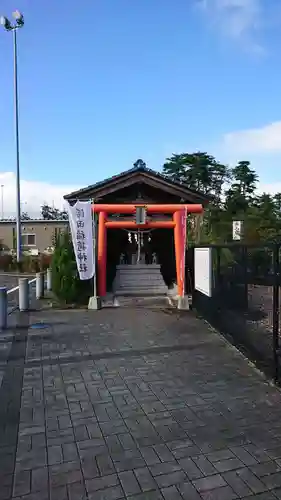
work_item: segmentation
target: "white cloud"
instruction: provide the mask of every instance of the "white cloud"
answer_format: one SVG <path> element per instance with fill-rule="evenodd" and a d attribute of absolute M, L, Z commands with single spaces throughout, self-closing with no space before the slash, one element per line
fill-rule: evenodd
<path fill-rule="evenodd" d="M 254 169 L 259 165 L 257 169 L 258 173 L 264 171 L 263 165 L 268 164 L 268 159 L 271 155 L 275 155 L 277 159 L 274 164 L 281 163 L 280 152 L 281 154 L 281 121 L 277 121 L 259 128 L 238 131 L 225 134 L 222 139 L 217 145 L 217 156 L 222 157 L 222 161 L 234 166 L 244 154 L 251 162 Z M 30 216 L 36 218 L 40 216 L 40 208 L 44 202 L 59 209 L 63 209 L 65 207 L 63 196 L 82 187 L 78 185 L 59 185 L 51 183 L 21 179 L 21 210 L 28 212 Z M 0 186 L 4 185 L 0 190 L 0 218 L 2 210 L 2 191 L 3 193 L 3 199 L 4 217 L 14 216 L 16 212 L 16 181 L 14 172 L 0 172 Z M 281 176 L 276 168 L 273 176 L 271 171 L 271 179 L 276 178 L 276 181 L 264 182 L 262 174 L 258 189 L 259 193 L 266 192 L 273 194 L 281 191 Z M 269 179 L 267 169 L 266 171 L 267 179 Z M 180 151 L 186 149 L 184 146 Z M 172 146 L 169 150 L 173 150 Z"/>
<path fill-rule="evenodd" d="M 265 193 L 269 193 L 273 195 L 281 192 L 281 182 L 279 182 L 273 183 L 275 182 L 270 183 L 266 183 L 260 182 L 258 186 L 257 191 L 260 194 Z"/>
<path fill-rule="evenodd" d="M 44 182 L 21 180 L 21 210 L 28 212 L 30 216 L 35 218 L 40 216 L 40 211 L 41 205 L 45 202 L 52 206 L 54 205 L 56 208 L 63 209 L 64 205 L 63 196 L 68 193 L 80 188 L 79 186 L 59 185 Z M 15 174 L 12 172 L 0 172 L 0 184 L 2 187 L 0 193 L 0 211 L 2 211 L 2 192 L 3 194 L 3 206 L 4 216 L 7 217 L 15 215 L 16 207 L 16 183 Z"/>
<path fill-rule="evenodd" d="M 281 152 L 281 121 L 277 121 L 260 128 L 244 130 L 226 134 L 223 140 L 224 146 L 227 150 L 234 151 L 237 153 L 244 153 L 248 154 L 255 153 L 277 153 Z"/>
<path fill-rule="evenodd" d="M 257 53 L 264 53 L 264 49 L 257 39 L 256 36 L 262 25 L 263 15 L 263 7 L 271 8 L 268 0 L 199 0 L 199 4 L 204 12 L 212 23 L 214 23 L 216 29 L 218 29 L 225 35 L 240 42 L 243 42 L 248 48 Z"/>

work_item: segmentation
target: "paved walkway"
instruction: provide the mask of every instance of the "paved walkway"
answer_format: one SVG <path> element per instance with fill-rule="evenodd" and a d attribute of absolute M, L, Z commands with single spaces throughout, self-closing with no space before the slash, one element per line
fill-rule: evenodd
<path fill-rule="evenodd" d="M 239 353 L 192 315 L 169 315 L 164 312 L 140 309 L 105 309 L 99 312 L 66 312 L 42 311 L 27 317 L 16 333 L 1 334 L 0 347 L 0 491 L 0 499 L 43 500 L 115 500 L 127 498 L 131 500 L 215 500 L 250 499 L 269 500 L 281 498 L 281 392 L 266 383 Z M 42 320 L 50 324 L 44 329 L 28 329 L 28 323 Z"/>

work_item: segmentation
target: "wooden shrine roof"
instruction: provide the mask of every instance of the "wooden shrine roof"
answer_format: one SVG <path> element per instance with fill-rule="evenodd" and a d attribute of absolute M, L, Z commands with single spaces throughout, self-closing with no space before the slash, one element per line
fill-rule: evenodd
<path fill-rule="evenodd" d="M 211 200 L 211 197 L 196 191 L 192 190 L 185 184 L 171 180 L 162 174 L 146 167 L 147 166 L 138 166 L 99 182 L 68 194 L 64 196 L 65 200 L 70 201 L 92 199 L 101 202 L 104 197 L 108 195 L 118 195 L 119 191 L 133 186 L 139 184 L 145 184 L 155 189 L 177 197 L 183 202 L 200 203 L 204 205 L 208 204 Z"/>

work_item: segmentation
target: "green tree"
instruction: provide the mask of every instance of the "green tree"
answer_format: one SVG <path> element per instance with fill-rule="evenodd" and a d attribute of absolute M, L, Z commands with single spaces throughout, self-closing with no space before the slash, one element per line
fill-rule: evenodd
<path fill-rule="evenodd" d="M 255 198 L 254 202 L 254 206 L 259 210 L 262 219 L 264 218 L 269 219 L 273 222 L 277 221 L 276 220 L 276 207 L 274 199 L 271 195 L 267 193 L 263 193 Z"/>
<path fill-rule="evenodd" d="M 186 184 L 189 188 L 210 196 L 211 202 L 209 206 L 204 213 L 204 217 L 190 216 L 188 220 L 188 237 L 189 241 L 198 242 L 208 241 L 215 242 L 219 236 L 221 223 L 221 211 L 223 207 L 223 197 L 224 187 L 230 178 L 230 169 L 225 165 L 219 162 L 212 156 L 204 152 L 198 152 L 194 153 L 185 153 L 177 155 L 173 155 L 167 159 L 163 167 L 163 174 L 172 180 Z"/>
<path fill-rule="evenodd" d="M 28 213 L 29 212 L 22 211 L 20 217 L 21 221 L 26 221 L 31 220 L 31 218 Z M 6 220 L 16 221 L 16 217 L 14 216 L 9 219 L 3 219 Z"/>
<path fill-rule="evenodd" d="M 163 166 L 163 174 L 167 176 L 171 180 L 177 182 L 184 183 L 188 183 L 187 174 L 187 160 L 186 158 L 187 154 L 174 154 L 169 158 L 167 158 Z"/>
<path fill-rule="evenodd" d="M 276 209 L 276 205 L 274 197 L 267 193 L 263 193 L 261 196 L 256 197 L 253 208 L 251 209 L 250 214 L 255 213 L 255 224 L 256 230 L 260 240 L 274 239 L 280 233 L 281 225 L 281 221 L 278 216 L 278 212 Z"/>
<path fill-rule="evenodd" d="M 163 174 L 165 175 L 173 181 L 177 181 L 186 184 L 189 188 L 211 196 L 218 203 L 221 199 L 224 184 L 229 180 L 230 173 L 227 166 L 217 162 L 215 158 L 205 152 L 197 152 L 195 153 L 189 153 L 175 154 L 168 158 L 163 166 Z"/>
<path fill-rule="evenodd" d="M 31 219 L 27 212 L 22 212 L 21 215 L 21 220 L 24 221 L 31 220 Z"/>
<path fill-rule="evenodd" d="M 91 292 L 91 285 L 90 281 L 81 281 L 79 278 L 71 236 L 69 231 L 65 231 L 57 236 L 55 243 L 55 248 L 51 262 L 53 289 L 54 293 L 58 299 L 67 304 L 78 303 L 86 304 Z"/>
<path fill-rule="evenodd" d="M 253 203 L 256 187 L 258 180 L 258 176 L 254 170 L 250 168 L 250 162 L 246 161 L 240 161 L 237 166 L 233 168 L 231 173 L 232 181 L 230 188 L 226 191 L 225 210 L 232 216 L 242 216 L 244 218 L 250 204 Z"/>
<path fill-rule="evenodd" d="M 44 203 L 41 207 L 41 215 L 42 219 L 47 220 L 68 220 L 68 215 L 66 211 L 62 211 L 54 207 L 49 206 L 48 204 Z"/>
<path fill-rule="evenodd" d="M 210 196 L 210 203 L 205 209 L 203 218 L 190 215 L 188 219 L 188 241 L 207 243 L 226 243 L 232 241 L 232 220 L 244 220 L 244 242 L 255 243 L 276 239 L 281 232 L 281 192 L 273 196 L 266 193 L 260 195 L 256 195 L 258 176 L 248 160 L 239 161 L 235 167 L 231 168 L 219 162 L 212 156 L 204 152 L 175 154 L 167 159 L 163 167 L 163 173 L 172 180 L 185 184 L 190 188 Z"/>
<path fill-rule="evenodd" d="M 66 303 L 70 303 L 75 302 L 78 292 L 78 280 L 79 280 L 71 237 L 69 232 L 65 231 L 56 237 L 54 252 L 51 265 L 52 271 L 53 291 L 58 298 Z"/>
<path fill-rule="evenodd" d="M 273 197 L 273 201 L 275 206 L 275 210 L 278 218 L 281 218 L 281 193 L 276 193 Z"/>

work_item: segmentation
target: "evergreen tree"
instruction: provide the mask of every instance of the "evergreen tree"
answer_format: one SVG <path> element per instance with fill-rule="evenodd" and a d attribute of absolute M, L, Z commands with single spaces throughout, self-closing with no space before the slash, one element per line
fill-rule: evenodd
<path fill-rule="evenodd" d="M 68 215 L 66 211 L 62 211 L 54 207 L 49 206 L 47 203 L 44 203 L 41 208 L 41 215 L 42 219 L 47 220 L 68 220 Z"/>
<path fill-rule="evenodd" d="M 203 193 L 210 196 L 210 203 L 205 209 L 203 218 L 197 218 L 200 222 L 195 223 L 191 215 L 188 222 L 189 240 L 196 241 L 195 233 L 200 225 L 200 241 L 207 243 L 220 243 L 232 241 L 232 226 L 233 220 L 244 220 L 244 242 L 257 243 L 278 238 L 281 239 L 281 216 L 281 192 L 273 196 L 267 193 L 257 195 L 258 176 L 248 160 L 239 161 L 235 167 L 231 168 L 217 161 L 214 157 L 203 152 L 191 153 L 185 153 L 174 155 L 167 159 L 163 167 L 163 173 L 171 180 L 186 184 L 189 188 Z M 196 228 L 195 232 L 190 229 Z"/>

